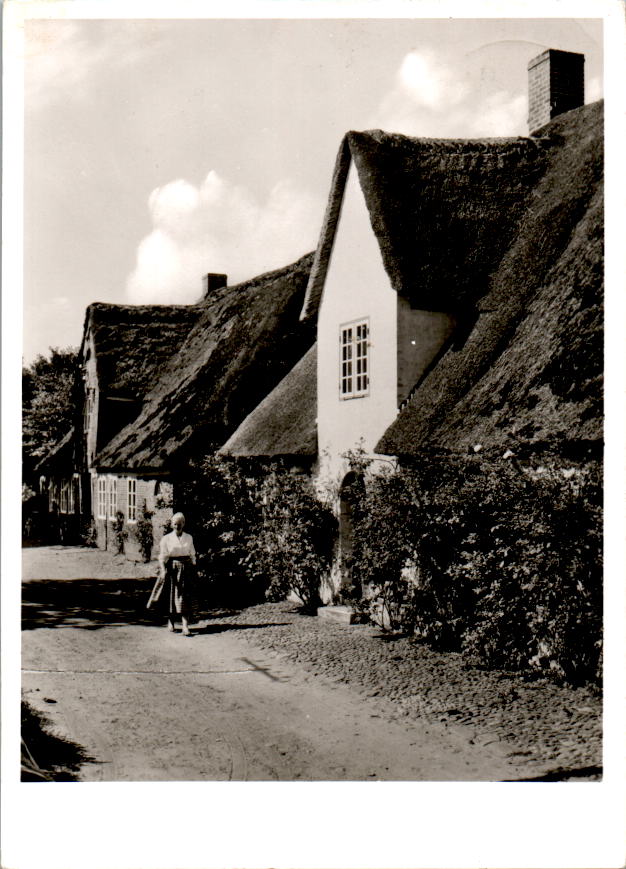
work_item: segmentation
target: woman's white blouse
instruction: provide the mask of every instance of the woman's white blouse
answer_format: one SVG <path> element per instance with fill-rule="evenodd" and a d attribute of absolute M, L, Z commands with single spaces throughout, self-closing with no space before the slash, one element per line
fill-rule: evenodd
<path fill-rule="evenodd" d="M 168 560 L 173 557 L 178 557 L 189 556 L 194 564 L 196 563 L 196 555 L 192 536 L 184 532 L 179 536 L 174 531 L 163 536 L 160 546 L 159 562 L 164 567 Z"/>

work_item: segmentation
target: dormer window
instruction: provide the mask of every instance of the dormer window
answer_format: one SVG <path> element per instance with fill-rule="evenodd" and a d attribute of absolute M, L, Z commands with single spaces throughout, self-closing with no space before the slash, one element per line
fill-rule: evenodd
<path fill-rule="evenodd" d="M 367 319 L 340 326 L 340 399 L 363 397 L 369 393 L 369 361 L 368 357 L 369 337 L 369 324 Z"/>

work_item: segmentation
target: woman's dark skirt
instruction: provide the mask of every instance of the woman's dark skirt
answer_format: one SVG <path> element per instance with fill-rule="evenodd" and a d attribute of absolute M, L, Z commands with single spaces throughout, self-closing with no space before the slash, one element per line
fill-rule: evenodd
<path fill-rule="evenodd" d="M 147 604 L 148 609 L 157 609 L 169 614 L 173 613 L 189 615 L 195 610 L 196 604 L 195 588 L 196 584 L 196 570 L 189 557 L 182 557 L 178 558 L 172 558 L 167 562 L 164 577 L 158 576 Z"/>

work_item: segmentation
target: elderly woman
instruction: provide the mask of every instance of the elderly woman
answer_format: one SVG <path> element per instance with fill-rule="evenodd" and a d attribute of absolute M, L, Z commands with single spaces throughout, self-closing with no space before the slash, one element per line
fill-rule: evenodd
<path fill-rule="evenodd" d="M 147 605 L 148 609 L 156 604 L 166 605 L 168 614 L 168 630 L 174 632 L 176 615 L 180 615 L 182 622 L 182 634 L 187 637 L 192 635 L 189 629 L 189 621 L 193 607 L 193 597 L 195 574 L 196 555 L 192 536 L 184 532 L 185 518 L 182 513 L 176 513 L 172 518 L 173 531 L 162 538 L 160 546 L 159 565 L 159 574 Z"/>

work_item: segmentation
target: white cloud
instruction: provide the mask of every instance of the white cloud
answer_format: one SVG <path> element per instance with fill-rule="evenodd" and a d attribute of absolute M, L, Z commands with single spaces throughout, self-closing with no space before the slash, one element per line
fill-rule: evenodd
<path fill-rule="evenodd" d="M 392 86 L 372 119 L 372 125 L 389 131 L 424 137 L 467 137 L 524 135 L 526 131 L 526 95 L 495 88 L 492 80 L 486 75 L 478 62 L 473 63 L 467 55 L 456 59 L 440 59 L 433 51 L 411 51 L 401 61 Z"/>
<path fill-rule="evenodd" d="M 135 268 L 128 278 L 126 288 L 128 300 L 134 304 L 161 303 L 190 303 L 198 300 L 201 292 L 201 277 L 208 272 L 226 273 L 230 284 L 287 264 L 315 246 L 321 223 L 324 200 L 294 186 L 290 181 L 281 181 L 271 190 L 264 202 L 258 201 L 249 190 L 230 182 L 211 170 L 199 188 L 180 178 L 154 190 L 149 197 L 148 204 L 153 227 L 151 232 L 139 243 Z"/>
<path fill-rule="evenodd" d="M 467 88 L 463 83 L 453 77 L 450 68 L 439 62 L 432 52 L 423 52 L 412 51 L 406 55 L 400 67 L 397 77 L 399 85 L 412 97 L 416 105 L 421 105 L 431 109 L 436 109 L 444 100 L 447 107 L 459 102 L 467 94 Z"/>

